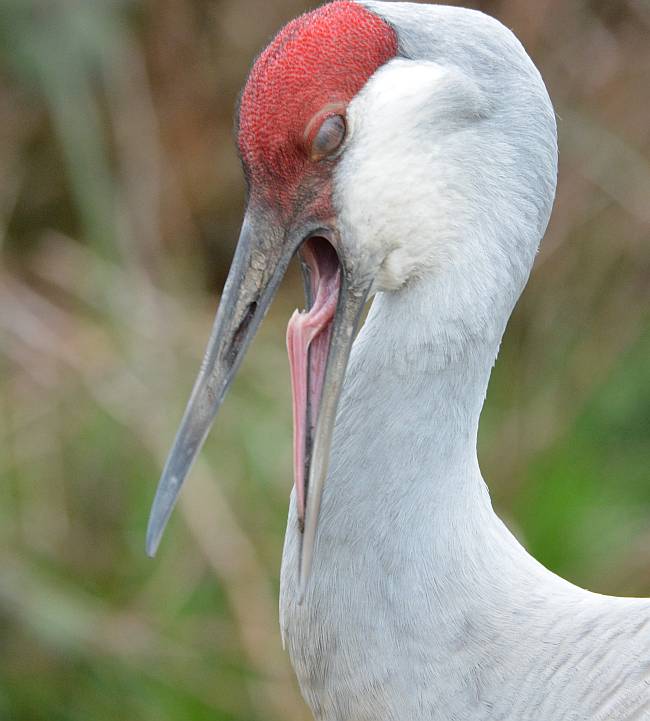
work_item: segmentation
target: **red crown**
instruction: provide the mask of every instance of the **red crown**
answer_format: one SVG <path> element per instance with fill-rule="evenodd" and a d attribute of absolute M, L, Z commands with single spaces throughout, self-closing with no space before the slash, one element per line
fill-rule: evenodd
<path fill-rule="evenodd" d="M 304 141 L 304 133 L 309 120 L 324 106 L 331 103 L 347 105 L 376 70 L 397 53 L 397 40 L 393 29 L 377 16 L 356 3 L 348 0 L 337 0 L 297 18 L 286 25 L 262 53 L 253 67 L 243 92 L 240 109 L 238 140 L 241 154 L 252 184 L 272 185 L 282 189 L 282 196 L 289 194 L 297 187 L 309 163 Z"/>

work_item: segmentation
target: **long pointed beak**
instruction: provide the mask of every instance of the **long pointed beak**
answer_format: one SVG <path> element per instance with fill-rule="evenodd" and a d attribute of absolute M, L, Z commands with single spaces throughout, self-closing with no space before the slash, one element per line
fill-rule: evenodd
<path fill-rule="evenodd" d="M 261 212 L 249 209 L 245 216 L 232 265 L 226 282 L 201 369 L 161 477 L 150 514 L 145 547 L 149 556 L 155 555 L 163 532 L 178 497 L 182 485 L 206 437 L 249 344 L 268 308 L 300 239 L 285 239 L 283 230 Z"/>
<path fill-rule="evenodd" d="M 246 214 L 232 266 L 224 290 L 203 363 L 160 480 L 149 518 L 146 544 L 147 554 L 154 555 L 183 483 L 205 439 L 248 346 L 268 308 L 293 254 L 304 240 L 303 270 L 307 272 L 306 292 L 310 313 L 295 315 L 290 323 L 288 341 L 292 335 L 292 323 L 303 331 L 316 316 L 327 315 L 326 323 L 318 328 L 319 339 L 295 333 L 289 343 L 294 399 L 294 438 L 295 478 L 302 535 L 299 576 L 300 582 L 299 598 L 303 597 L 312 566 L 321 499 L 326 478 L 337 408 L 353 341 L 370 287 L 370 282 L 359 283 L 350 269 L 332 231 L 321 228 L 309 233 L 288 233 L 269 217 L 250 210 Z M 310 240 L 321 240 L 330 250 L 322 254 L 310 249 Z M 337 296 L 322 303 L 324 291 L 331 292 L 334 286 Z"/>

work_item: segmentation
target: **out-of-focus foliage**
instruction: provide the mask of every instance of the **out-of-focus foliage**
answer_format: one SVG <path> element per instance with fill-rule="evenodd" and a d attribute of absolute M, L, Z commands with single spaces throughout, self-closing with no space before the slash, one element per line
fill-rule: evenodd
<path fill-rule="evenodd" d="M 276 619 L 278 574 L 290 477 L 290 400 L 283 337 L 288 313 L 301 302 L 300 283 L 292 270 L 231 392 L 155 561 L 143 556 L 145 520 L 162 463 L 196 372 L 237 233 L 244 191 L 230 129 L 237 92 L 256 53 L 283 22 L 310 6 L 303 0 L 0 0 L 0 719 L 50 721 L 202 719 L 292 721 L 308 718 L 281 647 Z M 562 163 L 555 212 L 528 288 L 511 321 L 491 385 L 481 431 L 481 460 L 497 507 L 537 557 L 572 580 L 601 592 L 650 595 L 650 83 L 650 6 L 646 0 L 487 0 L 467 3 L 494 14 L 517 33 L 540 68 L 557 109 Z"/>

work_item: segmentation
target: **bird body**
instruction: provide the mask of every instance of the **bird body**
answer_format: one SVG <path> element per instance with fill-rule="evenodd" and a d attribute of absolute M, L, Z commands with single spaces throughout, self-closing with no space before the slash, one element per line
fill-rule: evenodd
<path fill-rule="evenodd" d="M 409 288 L 402 298 L 378 297 L 355 346 L 337 420 L 330 473 L 324 493 L 312 580 L 303 603 L 297 603 L 297 540 L 295 503 L 291 505 L 282 567 L 281 622 L 283 636 L 305 697 L 318 721 L 615 721 L 650 719 L 650 602 L 644 599 L 609 598 L 577 588 L 544 568 L 526 552 L 494 513 L 476 458 L 476 424 L 496 348 L 441 369 L 433 353 L 429 369 L 421 357 L 411 366 L 402 358 L 380 355 L 372 334 L 395 333 L 396 347 L 409 326 L 403 320 L 412 309 Z"/>
<path fill-rule="evenodd" d="M 282 568 L 281 627 L 302 690 L 318 721 L 552 721 L 650 718 L 650 601 L 609 598 L 584 591 L 556 576 L 532 559 L 495 514 L 475 456 L 478 422 L 491 370 L 508 317 L 525 281 L 550 211 L 555 177 L 555 130 L 550 102 L 535 117 L 526 105 L 531 94 L 546 95 L 541 79 L 513 36 L 493 19 L 474 11 L 438 6 L 371 2 L 365 4 L 396 27 L 404 51 L 419 61 L 394 59 L 374 75 L 347 112 L 364 114 L 366 139 L 356 138 L 355 152 L 339 170 L 341 214 L 352 226 L 374 233 L 359 215 L 373 202 L 393 226 L 384 231 L 400 253 L 399 239 L 408 239 L 406 257 L 388 264 L 369 316 L 353 347 L 335 426 L 328 480 L 323 494 L 312 580 L 303 603 L 297 603 L 299 539 L 295 503 L 291 503 Z M 442 82 L 456 82 L 459 69 L 480 84 L 480 67 L 494 73 L 495 59 L 523 70 L 501 91 L 515 95 L 521 106 L 505 102 L 501 118 L 492 113 L 478 135 L 452 104 L 472 102 L 477 115 L 485 98 L 470 85 L 437 106 L 449 137 L 408 133 L 421 119 L 420 106 L 435 107 Z M 430 257 L 444 242 L 444 252 L 459 251 L 453 259 Z M 525 148 L 507 137 L 544 139 Z M 516 176 L 527 171 L 539 175 L 533 182 Z M 469 179 L 457 171 L 465 166 L 472 170 Z M 524 187 L 533 192 L 515 204 Z M 417 155 L 408 147 L 417 137 Z M 524 152 L 539 154 L 521 162 Z M 408 186 L 392 179 L 409 178 Z"/>
<path fill-rule="evenodd" d="M 249 187 L 248 205 L 240 239 L 200 375 L 163 474 L 150 519 L 149 550 L 154 551 L 181 485 L 292 254 L 301 254 L 309 309 L 292 317 L 287 334 L 294 396 L 295 487 L 291 500 L 282 566 L 280 601 L 281 630 L 303 693 L 317 721 L 640 721 L 650 717 L 650 600 L 605 597 L 585 591 L 554 575 L 530 556 L 494 513 L 476 454 L 478 423 L 490 375 L 509 316 L 526 282 L 551 212 L 557 173 L 556 119 L 541 76 L 511 31 L 480 12 L 451 7 L 396 2 L 336 0 L 288 24 L 257 60 L 242 95 L 237 137 Z M 375 295 L 367 321 L 352 344 L 366 298 Z"/>

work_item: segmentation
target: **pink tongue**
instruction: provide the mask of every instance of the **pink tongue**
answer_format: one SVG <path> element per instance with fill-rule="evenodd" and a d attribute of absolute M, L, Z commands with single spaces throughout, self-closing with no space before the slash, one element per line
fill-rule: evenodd
<path fill-rule="evenodd" d="M 313 303 L 308 312 L 295 311 L 289 322 L 287 330 L 287 340 L 293 399 L 294 435 L 294 479 L 296 490 L 299 520 L 302 528 L 305 510 L 305 483 L 307 448 L 308 439 L 313 439 L 319 409 L 334 316 L 340 290 L 340 270 L 332 248 L 328 248 L 329 252 L 319 252 L 323 248 L 308 240 L 301 249 L 303 260 L 310 266 Z"/>

